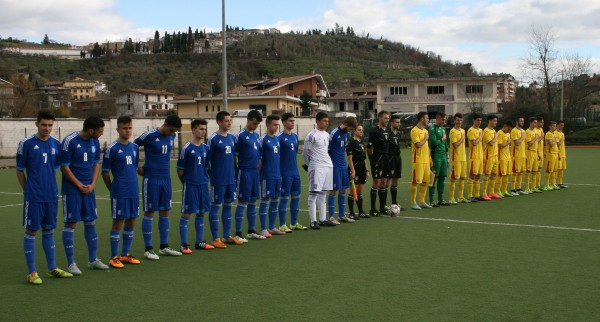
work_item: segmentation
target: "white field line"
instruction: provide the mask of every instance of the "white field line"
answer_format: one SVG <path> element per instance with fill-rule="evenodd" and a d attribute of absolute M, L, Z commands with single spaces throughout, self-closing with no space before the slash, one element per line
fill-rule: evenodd
<path fill-rule="evenodd" d="M 488 225 L 511 226 L 517 227 L 538 228 L 547 229 L 566 230 L 583 231 L 596 232 L 600 232 L 600 229 L 580 228 L 571 227 L 549 226 L 542 225 L 520 224 L 492 222 L 471 221 L 440 218 L 430 218 L 422 217 L 402 216 L 402 215 L 398 218 L 407 219 L 420 220 L 433 221 L 450 222 L 472 224 Z"/>

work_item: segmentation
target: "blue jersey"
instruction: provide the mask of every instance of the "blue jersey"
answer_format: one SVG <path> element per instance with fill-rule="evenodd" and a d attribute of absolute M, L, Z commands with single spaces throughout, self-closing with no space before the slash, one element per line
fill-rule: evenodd
<path fill-rule="evenodd" d="M 262 146 L 261 179 L 281 179 L 280 160 L 280 146 L 278 138 L 275 136 L 270 136 L 266 134 L 262 136 Z"/>
<path fill-rule="evenodd" d="M 62 143 L 61 160 L 61 166 L 69 167 L 74 176 L 83 184 L 87 185 L 91 183 L 93 175 L 93 171 L 94 165 L 100 163 L 100 144 L 97 138 L 91 138 L 86 140 L 81 137 L 78 132 L 74 132 L 65 137 Z M 62 178 L 62 195 L 67 194 L 80 193 L 79 189 L 63 175 Z"/>
<path fill-rule="evenodd" d="M 298 143 L 298 137 L 296 133 L 287 134 L 284 132 L 282 132 L 277 136 L 279 141 L 280 147 L 280 161 L 281 177 L 290 177 L 299 176 L 298 166 L 297 165 Z"/>
<path fill-rule="evenodd" d="M 41 140 L 34 135 L 24 139 L 19 143 L 16 161 L 16 166 L 17 170 L 26 172 L 27 179 L 25 184 L 24 201 L 43 202 L 57 201 L 58 191 L 55 173 L 56 169 L 60 166 L 60 143 L 57 139 L 50 137 L 45 141 Z"/>
<path fill-rule="evenodd" d="M 207 166 L 208 146 L 202 142 L 198 146 L 190 141 L 184 145 L 177 162 L 177 169 L 184 170 L 183 182 L 188 184 L 199 185 L 208 184 L 208 177 Z"/>
<path fill-rule="evenodd" d="M 340 167 L 347 168 L 346 155 L 346 146 L 349 139 L 349 133 L 342 131 L 340 127 L 336 127 L 330 134 L 328 152 L 334 167 Z"/>
<path fill-rule="evenodd" d="M 226 136 L 220 135 L 217 131 L 208 138 L 208 161 L 210 169 L 210 180 L 212 186 L 219 186 L 235 184 L 235 166 L 234 162 L 235 148 L 235 137 L 228 133 Z"/>
<path fill-rule="evenodd" d="M 108 146 L 103 158 L 102 169 L 103 172 L 112 172 L 113 178 L 110 195 L 119 198 L 139 198 L 139 193 L 137 171 L 139 160 L 139 147 L 131 142 L 125 145 L 117 141 L 115 141 Z"/>
<path fill-rule="evenodd" d="M 250 132 L 245 129 L 239 132 L 237 136 L 235 156 L 236 154 L 238 161 L 237 165 L 239 169 L 258 169 L 258 162 L 262 155 L 260 145 L 260 139 L 259 135 L 255 132 Z"/>
<path fill-rule="evenodd" d="M 170 156 L 174 146 L 174 142 L 175 134 L 171 135 L 164 135 L 159 132 L 157 128 L 144 132 L 142 135 L 135 139 L 134 143 L 141 147 L 144 147 L 145 158 L 144 167 L 144 176 L 149 177 L 149 176 L 160 177 L 170 177 Z"/>

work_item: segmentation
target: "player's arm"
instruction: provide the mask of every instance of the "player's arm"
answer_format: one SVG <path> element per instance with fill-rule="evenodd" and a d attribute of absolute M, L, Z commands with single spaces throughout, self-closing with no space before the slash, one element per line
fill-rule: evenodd
<path fill-rule="evenodd" d="M 64 177 L 70 182 L 78 188 L 81 193 L 86 194 L 87 190 L 85 186 L 75 177 L 71 170 L 69 166 L 62 165 L 60 169 Z"/>
<path fill-rule="evenodd" d="M 428 139 L 427 134 L 424 139 L 420 140 L 419 134 L 418 131 L 411 131 L 411 139 L 414 143 L 416 148 L 421 148 L 424 144 L 428 142 L 429 138 Z"/>
<path fill-rule="evenodd" d="M 375 139 L 375 131 L 371 130 L 370 134 L 369 135 L 369 139 L 367 145 L 367 154 L 369 157 L 370 158 L 373 154 L 373 147 Z"/>
<path fill-rule="evenodd" d="M 25 189 L 26 181 L 26 175 L 24 171 L 22 170 L 18 170 L 17 168 L 16 173 L 18 180 L 19 184 L 24 192 Z"/>
<path fill-rule="evenodd" d="M 355 175 L 355 170 L 353 162 L 353 156 L 351 151 L 350 149 L 347 153 L 348 166 L 350 170 L 350 175 L 352 180 L 353 179 Z"/>
<path fill-rule="evenodd" d="M 304 161 L 307 166 L 310 164 L 311 158 L 311 152 L 312 144 L 311 139 L 307 137 L 307 138 L 304 143 L 303 152 L 303 157 Z"/>
<path fill-rule="evenodd" d="M 142 138 L 143 135 L 135 139 L 133 143 L 137 145 L 138 147 L 138 156 L 139 154 L 140 147 L 144 147 L 144 141 Z M 137 173 L 139 176 L 143 176 L 144 175 L 144 171 L 143 167 L 140 167 L 138 163 L 137 172 Z"/>
<path fill-rule="evenodd" d="M 104 171 L 104 169 L 103 168 L 102 174 L 102 178 L 106 187 L 110 192 L 112 185 L 112 183 L 109 171 Z"/>
<path fill-rule="evenodd" d="M 85 194 L 90 194 L 95 188 L 96 183 L 100 173 L 100 165 L 99 163 L 95 163 L 93 166 L 93 170 L 92 168 L 93 174 L 92 179 L 89 186 L 88 185 L 87 193 Z"/>

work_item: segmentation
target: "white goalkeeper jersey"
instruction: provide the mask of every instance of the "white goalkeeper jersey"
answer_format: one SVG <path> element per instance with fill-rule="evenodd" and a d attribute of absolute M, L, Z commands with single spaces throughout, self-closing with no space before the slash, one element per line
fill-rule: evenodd
<path fill-rule="evenodd" d="M 330 157 L 328 152 L 329 140 L 329 134 L 325 131 L 320 131 L 314 128 L 306 137 L 304 141 L 303 156 L 306 164 L 308 165 L 309 169 L 313 169 L 321 167 L 329 167 L 333 168 L 333 164 Z"/>

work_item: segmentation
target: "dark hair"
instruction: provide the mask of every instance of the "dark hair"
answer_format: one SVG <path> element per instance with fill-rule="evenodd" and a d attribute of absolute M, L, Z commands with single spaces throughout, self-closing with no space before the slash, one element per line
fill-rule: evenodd
<path fill-rule="evenodd" d="M 378 112 L 377 117 L 379 118 L 384 115 L 387 114 L 389 115 L 390 113 L 389 111 L 385 111 L 381 110 L 383 111 Z"/>
<path fill-rule="evenodd" d="M 257 110 L 251 110 L 247 115 L 247 120 L 249 121 L 253 119 L 254 119 L 259 122 L 262 122 L 263 117 L 262 116 L 261 112 L 260 112 Z"/>
<path fill-rule="evenodd" d="M 286 121 L 290 118 L 295 117 L 293 113 L 288 112 L 281 114 L 281 120 L 285 122 Z"/>
<path fill-rule="evenodd" d="M 86 131 L 91 129 L 95 130 L 104 127 L 105 125 L 104 121 L 99 117 L 97 116 L 90 116 L 84 120 L 83 127 L 83 131 Z"/>
<path fill-rule="evenodd" d="M 530 117 L 528 120 L 529 123 L 531 123 L 538 120 L 537 119 L 536 117 Z"/>
<path fill-rule="evenodd" d="M 473 120 L 480 119 L 484 118 L 483 117 L 481 114 L 475 113 L 473 115 Z"/>
<path fill-rule="evenodd" d="M 266 119 L 266 125 L 270 125 L 272 121 L 280 120 L 280 116 L 276 114 L 270 114 L 272 115 L 268 115 Z"/>
<path fill-rule="evenodd" d="M 43 119 L 48 120 L 55 120 L 55 114 L 48 110 L 40 110 L 37 115 L 37 122 L 39 122 Z"/>
<path fill-rule="evenodd" d="M 398 115 L 392 114 L 390 118 L 390 121 L 393 121 L 397 119 L 400 119 L 400 116 Z"/>
<path fill-rule="evenodd" d="M 180 118 L 176 115 L 169 115 L 165 120 L 164 124 L 168 125 L 166 126 L 171 126 L 175 127 L 179 129 L 182 127 L 182 123 Z"/>
<path fill-rule="evenodd" d="M 554 121 L 550 121 L 549 124 L 549 126 L 555 125 L 558 123 Z"/>
<path fill-rule="evenodd" d="M 514 125 L 512 121 L 511 120 L 507 120 L 504 124 L 505 125 L 507 125 L 511 127 L 514 127 Z"/>
<path fill-rule="evenodd" d="M 131 117 L 127 115 L 123 115 L 123 116 L 118 117 L 117 122 L 117 126 L 119 126 L 121 124 L 128 124 L 132 123 L 132 119 Z"/>
<path fill-rule="evenodd" d="M 461 118 L 462 120 L 463 116 L 461 113 L 456 113 L 454 116 L 455 120 L 457 118 Z"/>
<path fill-rule="evenodd" d="M 222 122 L 225 118 L 227 116 L 231 116 L 229 115 L 231 114 L 226 111 L 221 111 L 217 113 L 216 118 L 217 122 Z"/>
<path fill-rule="evenodd" d="M 191 122 L 191 128 L 193 129 L 199 126 L 200 125 L 207 125 L 207 121 L 204 119 L 196 119 Z"/>
<path fill-rule="evenodd" d="M 492 114 L 491 114 L 487 116 L 487 120 L 490 121 L 494 119 L 498 119 L 498 117 L 496 115 Z"/>
<path fill-rule="evenodd" d="M 437 111 L 439 112 L 436 112 L 436 117 L 438 116 L 445 117 L 446 115 L 447 114 L 441 111 Z"/>
<path fill-rule="evenodd" d="M 329 118 L 328 114 L 324 112 L 318 112 L 315 117 L 317 122 L 320 121 L 325 118 Z"/>
<path fill-rule="evenodd" d="M 426 112 L 419 112 L 416 117 L 418 123 L 424 116 L 425 116 L 429 114 Z"/>
<path fill-rule="evenodd" d="M 544 121 L 544 118 L 541 116 L 537 116 L 537 121 L 539 122 L 540 121 Z"/>
<path fill-rule="evenodd" d="M 344 118 L 343 124 L 349 127 L 356 128 L 357 124 L 358 124 L 356 118 L 351 116 Z"/>
<path fill-rule="evenodd" d="M 559 120 L 558 122 L 557 120 L 557 125 L 564 124 L 564 121 L 563 120 Z"/>

